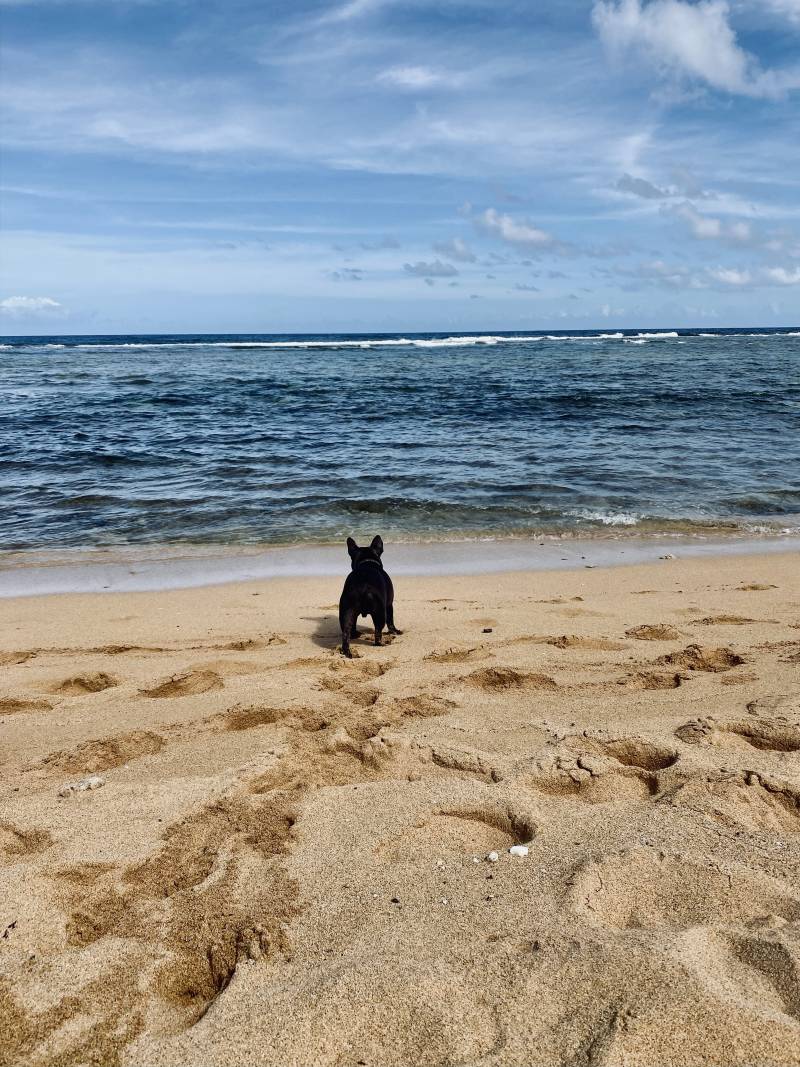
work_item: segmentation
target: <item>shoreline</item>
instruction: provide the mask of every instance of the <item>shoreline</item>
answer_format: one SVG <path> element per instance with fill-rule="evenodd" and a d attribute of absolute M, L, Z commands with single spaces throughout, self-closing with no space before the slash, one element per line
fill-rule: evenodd
<path fill-rule="evenodd" d="M 79 549 L 50 552 L 24 552 L 0 554 L 0 599 L 60 594 L 161 591 L 196 588 L 276 578 L 331 577 L 344 575 L 349 567 L 344 545 L 295 545 L 234 550 L 232 546 L 190 549 L 166 546 L 119 549 Z M 742 556 L 773 556 L 800 551 L 800 537 L 789 535 L 778 538 L 638 538 L 634 536 L 561 539 L 507 539 L 387 543 L 385 561 L 388 572 L 399 577 L 436 577 L 603 568 L 682 559 Z"/>

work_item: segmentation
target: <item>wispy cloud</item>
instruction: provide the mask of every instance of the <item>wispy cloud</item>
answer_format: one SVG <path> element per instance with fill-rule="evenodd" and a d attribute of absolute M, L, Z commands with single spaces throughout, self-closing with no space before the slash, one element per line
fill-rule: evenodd
<path fill-rule="evenodd" d="M 0 312 L 6 315 L 17 317 L 25 317 L 64 312 L 63 305 L 50 297 L 11 296 L 0 301 Z"/>
<path fill-rule="evenodd" d="M 415 91 L 442 88 L 456 88 L 466 83 L 466 76 L 462 73 L 434 69 L 424 66 L 407 65 L 390 68 L 379 73 L 377 80 L 385 84 L 391 85 L 404 90 Z"/>
<path fill-rule="evenodd" d="M 763 6 L 781 16 L 786 17 L 790 22 L 800 26 L 800 0 L 753 0 L 753 6 L 757 8 L 760 12 Z"/>
<path fill-rule="evenodd" d="M 763 288 L 800 285 L 800 268 L 770 267 L 759 265 L 748 266 L 742 265 L 735 266 L 717 265 L 699 269 L 680 263 L 667 263 L 660 259 L 641 263 L 632 268 L 619 269 L 617 273 L 642 284 L 631 288 L 638 288 L 642 285 L 681 290 L 755 290 Z"/>

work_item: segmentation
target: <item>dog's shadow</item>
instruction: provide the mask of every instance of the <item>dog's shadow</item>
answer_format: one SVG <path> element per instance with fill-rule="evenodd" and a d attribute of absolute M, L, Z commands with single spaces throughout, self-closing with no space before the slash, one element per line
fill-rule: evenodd
<path fill-rule="evenodd" d="M 317 624 L 310 638 L 317 647 L 333 650 L 341 648 L 342 636 L 337 615 L 327 615 L 325 616 L 309 616 L 301 617 L 306 621 L 312 621 Z M 374 631 L 368 619 L 359 626 L 359 636 L 353 640 L 366 640 L 365 643 L 372 643 Z M 384 644 L 391 644 L 394 636 L 384 631 L 383 636 Z"/>
<path fill-rule="evenodd" d="M 341 646 L 341 631 L 339 626 L 338 619 L 334 614 L 324 616 L 304 616 L 303 620 L 315 622 L 316 626 L 311 636 L 311 640 L 316 646 L 330 650 Z"/>

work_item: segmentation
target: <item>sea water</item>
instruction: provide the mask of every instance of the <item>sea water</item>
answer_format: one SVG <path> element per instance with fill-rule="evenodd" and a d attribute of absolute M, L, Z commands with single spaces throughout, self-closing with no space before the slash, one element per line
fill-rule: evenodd
<path fill-rule="evenodd" d="M 410 541 L 527 537 L 789 535 L 800 533 L 800 329 L 784 330 L 671 330 L 534 334 L 359 336 L 227 335 L 3 338 L 0 347 L 0 551 L 53 550 L 107 546 L 240 546 L 331 542 L 352 534 Z"/>

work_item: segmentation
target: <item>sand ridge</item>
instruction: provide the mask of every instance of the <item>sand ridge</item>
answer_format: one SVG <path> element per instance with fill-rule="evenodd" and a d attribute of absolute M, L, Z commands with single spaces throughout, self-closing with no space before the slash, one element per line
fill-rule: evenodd
<path fill-rule="evenodd" d="M 397 583 L 398 639 L 379 649 L 360 637 L 353 662 L 338 656 L 334 581 L 282 580 L 162 593 L 37 598 L 1 602 L 0 693 L 0 1064 L 300 1064 L 787 1065 L 800 1061 L 800 650 L 799 556 L 787 556 L 708 559 L 604 570 L 408 580 Z M 91 773 L 103 776 L 102 787 L 59 798 L 62 785 Z M 508 854 L 517 843 L 529 846 L 527 857 Z"/>

